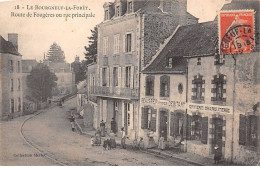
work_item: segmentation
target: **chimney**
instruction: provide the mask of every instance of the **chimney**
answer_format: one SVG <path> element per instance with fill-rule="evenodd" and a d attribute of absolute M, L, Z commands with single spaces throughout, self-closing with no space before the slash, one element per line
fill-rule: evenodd
<path fill-rule="evenodd" d="M 14 33 L 9 33 L 8 36 L 8 41 L 12 43 L 17 50 L 18 52 L 18 34 Z"/>

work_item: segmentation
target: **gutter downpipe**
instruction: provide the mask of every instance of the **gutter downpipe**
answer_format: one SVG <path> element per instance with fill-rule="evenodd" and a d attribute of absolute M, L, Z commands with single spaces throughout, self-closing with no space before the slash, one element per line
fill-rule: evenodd
<path fill-rule="evenodd" d="M 185 138 L 186 138 L 185 141 L 185 152 L 187 152 L 187 131 L 188 127 L 187 121 L 188 111 L 188 70 L 189 58 L 187 58 L 186 73 L 185 77 L 186 75 L 186 133 L 183 133 L 186 135 Z"/>
<path fill-rule="evenodd" d="M 236 78 L 235 80 L 236 76 L 236 59 L 233 53 L 232 56 L 233 60 L 234 58 L 234 62 L 233 77 L 233 103 L 232 108 L 233 106 L 232 114 L 233 112 L 232 117 L 232 134 L 231 149 L 231 164 L 233 163 L 234 149 L 234 123 L 235 109 L 234 111 L 235 107 L 235 100 L 236 94 L 235 90 Z"/>
<path fill-rule="evenodd" d="M 142 30 L 142 19 L 143 15 L 141 12 L 139 16 L 140 18 L 140 26 L 139 33 L 140 31 L 139 39 L 140 43 L 139 41 L 139 97 L 138 112 L 138 122 L 137 129 L 138 133 L 137 136 L 139 136 L 140 128 L 141 127 L 140 124 L 140 112 L 141 110 L 140 111 L 141 103 L 140 99 L 141 85 L 141 73 L 142 75 L 141 70 L 142 72 L 141 64 L 142 66 L 141 61 L 141 52 L 142 48 L 141 50 L 142 43 L 141 45 L 142 32 L 141 34 Z"/>

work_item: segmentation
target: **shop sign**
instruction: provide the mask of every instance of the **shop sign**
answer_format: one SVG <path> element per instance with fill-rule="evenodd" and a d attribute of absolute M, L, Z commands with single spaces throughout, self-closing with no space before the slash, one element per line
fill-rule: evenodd
<path fill-rule="evenodd" d="M 188 110 L 193 111 L 202 111 L 215 112 L 228 113 L 232 113 L 232 107 L 228 106 L 211 105 L 201 104 L 195 104 L 189 103 L 188 106 Z"/>

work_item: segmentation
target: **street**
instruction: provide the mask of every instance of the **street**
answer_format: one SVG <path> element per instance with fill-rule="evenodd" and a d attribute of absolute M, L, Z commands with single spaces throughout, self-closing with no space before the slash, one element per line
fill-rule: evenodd
<path fill-rule="evenodd" d="M 2 141 L 1 164 L 4 165 L 80 165 L 102 166 L 113 165 L 127 166 L 156 165 L 160 166 L 169 165 L 173 166 L 176 165 L 191 165 L 183 161 L 180 161 L 163 157 L 157 157 L 152 154 L 148 154 L 136 151 L 121 149 L 119 147 L 113 150 L 104 151 L 102 146 L 96 147 L 92 147 L 90 144 L 90 138 L 77 132 L 72 132 L 70 126 L 68 110 L 76 104 L 75 98 L 74 98 L 66 102 L 63 108 L 57 107 L 51 108 L 25 122 L 24 126 L 22 127 L 22 131 L 27 141 L 28 141 L 35 147 L 39 149 L 41 154 L 23 140 L 22 136 L 19 132 L 23 120 L 29 117 L 29 116 L 17 118 L 12 121 L 3 122 L 1 126 L 2 136 L 1 134 Z M 59 163 L 45 157 L 47 156 L 58 161 Z"/>

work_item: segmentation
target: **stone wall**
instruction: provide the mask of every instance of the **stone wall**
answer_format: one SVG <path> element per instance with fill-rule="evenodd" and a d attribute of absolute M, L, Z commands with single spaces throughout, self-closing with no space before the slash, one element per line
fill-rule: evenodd
<path fill-rule="evenodd" d="M 188 19 L 188 18 L 185 14 L 181 15 L 160 14 L 146 14 L 144 15 L 143 26 L 143 39 L 144 55 L 142 61 L 144 67 L 148 64 L 149 64 L 155 54 L 160 50 L 166 39 L 172 35 L 178 25 L 185 25 L 197 23 L 197 19 Z"/>

